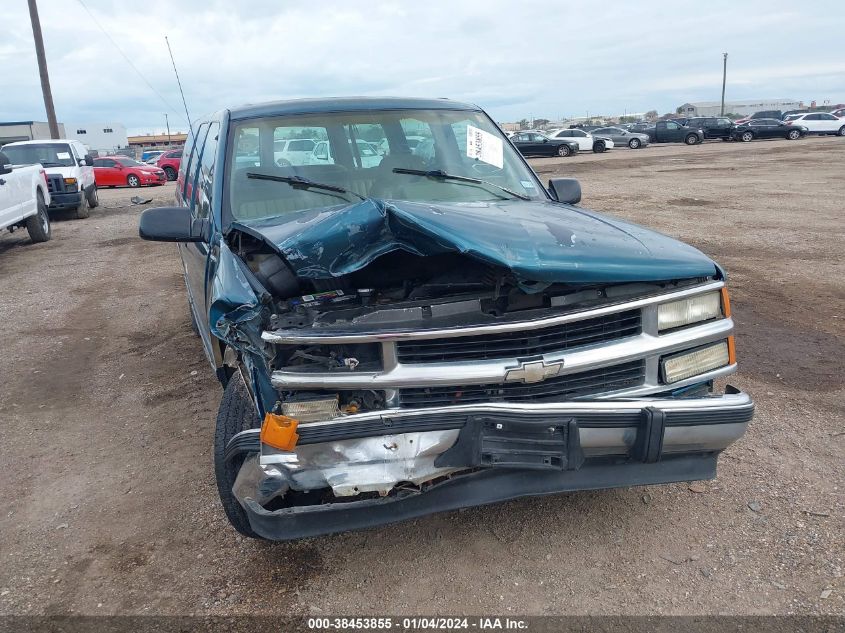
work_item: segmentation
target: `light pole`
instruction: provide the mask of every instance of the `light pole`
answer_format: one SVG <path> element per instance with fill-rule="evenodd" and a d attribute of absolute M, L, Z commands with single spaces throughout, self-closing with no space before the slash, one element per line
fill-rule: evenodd
<path fill-rule="evenodd" d="M 171 146 L 171 137 L 169 125 L 168 114 L 164 113 L 166 124 L 168 143 L 168 148 L 172 147 Z"/>
<path fill-rule="evenodd" d="M 723 78 L 721 100 L 720 116 L 724 116 L 725 112 L 725 97 L 726 75 L 726 67 L 728 54 L 726 51 L 723 55 Z"/>

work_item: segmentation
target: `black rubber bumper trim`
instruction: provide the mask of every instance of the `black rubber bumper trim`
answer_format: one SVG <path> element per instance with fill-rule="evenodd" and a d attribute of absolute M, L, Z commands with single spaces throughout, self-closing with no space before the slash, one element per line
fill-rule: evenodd
<path fill-rule="evenodd" d="M 316 427 L 301 424 L 297 430 L 300 437 L 298 444 L 305 445 L 401 433 L 461 429 L 473 415 L 467 414 L 447 414 L 440 416 L 426 416 L 402 418 L 388 418 L 355 422 L 340 420 L 335 424 Z M 645 409 L 635 410 L 612 414 L 601 412 L 581 412 L 569 415 L 561 414 L 553 416 L 545 413 L 520 413 L 519 419 L 540 419 L 551 424 L 564 424 L 573 419 L 579 429 L 592 428 L 602 428 L 643 427 Z M 665 411 L 664 427 L 718 424 L 748 423 L 754 415 L 754 406 L 750 405 L 746 407 L 691 411 Z M 227 460 L 239 453 L 260 451 L 260 441 L 257 433 L 247 436 L 233 438 L 227 449 Z M 506 414 L 494 414 L 506 418 Z"/>
<path fill-rule="evenodd" d="M 251 500 L 247 500 L 246 510 L 252 529 L 262 537 L 273 540 L 290 540 L 374 527 L 415 518 L 434 513 L 501 502 L 521 497 L 546 495 L 565 492 L 712 479 L 716 475 L 717 453 L 704 453 L 673 457 L 665 457 L 657 463 L 647 463 L 592 459 L 586 461 L 579 470 L 522 470 L 491 468 L 457 476 L 430 487 L 426 491 L 353 502 L 287 508 L 270 512 Z"/>

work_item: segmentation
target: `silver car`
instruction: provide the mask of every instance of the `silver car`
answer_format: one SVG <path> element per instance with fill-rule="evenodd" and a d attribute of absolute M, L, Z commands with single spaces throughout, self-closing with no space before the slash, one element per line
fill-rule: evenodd
<path fill-rule="evenodd" d="M 595 136 L 609 137 L 615 145 L 620 146 L 626 145 L 632 149 L 638 149 L 649 145 L 649 135 L 642 133 L 630 132 L 618 127 L 605 127 L 592 130 L 592 134 Z"/>

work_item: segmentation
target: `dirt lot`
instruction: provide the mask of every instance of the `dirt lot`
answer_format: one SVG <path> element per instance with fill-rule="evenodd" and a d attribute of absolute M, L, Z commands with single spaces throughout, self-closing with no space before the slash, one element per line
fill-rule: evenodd
<path fill-rule="evenodd" d="M 0 496 L 0 613 L 168 614 L 297 613 L 567 613 L 780 614 L 845 612 L 843 465 L 845 461 L 845 196 L 843 139 L 821 139 L 661 147 L 533 161 L 541 177 L 572 175 L 582 180 L 585 206 L 613 213 L 691 242 L 727 267 L 738 329 L 740 372 L 732 382 L 752 393 L 759 408 L 749 433 L 721 457 L 718 479 L 707 483 L 568 494 L 444 514 L 380 529 L 286 544 L 245 541 L 229 528 L 217 501 L 211 463 L 212 425 L 221 392 L 191 332 L 176 247 L 137 239 L 138 207 L 127 203 L 134 190 L 103 191 L 101 207 L 86 221 L 55 221 L 53 241 L 31 246 L 24 232 L 0 236 L 0 320 L 6 327 L 0 362 L 0 418 L 2 425 Z M 160 203 L 172 199 L 171 186 L 148 192 Z"/>

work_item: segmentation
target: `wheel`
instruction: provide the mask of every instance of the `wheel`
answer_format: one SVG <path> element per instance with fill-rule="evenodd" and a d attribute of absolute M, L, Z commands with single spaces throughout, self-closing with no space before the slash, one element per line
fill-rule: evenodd
<path fill-rule="evenodd" d="M 166 175 L 168 181 L 175 181 L 177 176 L 177 173 L 172 167 L 168 166 L 164 166 L 164 171 Z"/>
<path fill-rule="evenodd" d="M 641 141 L 636 138 L 632 138 L 628 143 L 629 148 L 632 149 L 637 149 L 641 147 Z"/>
<path fill-rule="evenodd" d="M 845 136 L 845 125 L 844 125 L 838 130 L 837 135 L 840 136 Z"/>
<path fill-rule="evenodd" d="M 685 143 L 688 145 L 694 145 L 700 142 L 697 136 L 693 134 L 689 134 L 685 139 Z"/>
<path fill-rule="evenodd" d="M 94 185 L 91 190 L 91 194 L 87 196 L 89 208 L 95 208 L 99 206 L 98 194 L 96 185 Z"/>
<path fill-rule="evenodd" d="M 800 136 L 800 131 L 798 130 L 790 130 L 787 134 L 786 138 L 790 140 L 795 140 L 799 138 Z M 845 130 L 845 127 L 843 127 L 843 130 Z"/>
<path fill-rule="evenodd" d="M 82 192 L 80 205 L 77 208 L 75 212 L 75 217 L 78 219 L 84 219 L 90 217 L 90 208 L 87 195 L 83 192 Z"/>
<path fill-rule="evenodd" d="M 38 190 L 37 195 L 37 213 L 26 220 L 26 228 L 33 243 L 46 242 L 51 238 L 51 230 L 48 212 L 42 193 Z"/>
<path fill-rule="evenodd" d="M 571 150 L 569 146 L 565 144 L 560 144 L 557 149 L 557 155 L 560 157 L 566 157 L 571 154 Z"/>
<path fill-rule="evenodd" d="M 129 187 L 136 188 L 140 186 L 140 179 L 134 174 L 130 174 L 127 178 L 127 183 Z"/>
<path fill-rule="evenodd" d="M 239 372 L 236 372 L 228 382 L 217 415 L 214 445 L 214 467 L 219 496 L 226 516 L 234 529 L 245 536 L 256 538 L 260 538 L 251 528 L 245 511 L 231 491 L 244 460 L 244 456 L 238 456 L 227 462 L 224 458 L 226 446 L 232 437 L 243 430 L 260 427 L 260 421 Z"/>
<path fill-rule="evenodd" d="M 596 141 L 593 146 L 593 152 L 596 153 L 601 153 L 605 152 L 607 148 L 605 143 L 602 141 Z"/>
<path fill-rule="evenodd" d="M 749 142 L 754 139 L 753 138 L 753 133 L 749 131 L 748 131 L 741 133 L 740 140 L 743 142 Z"/>

